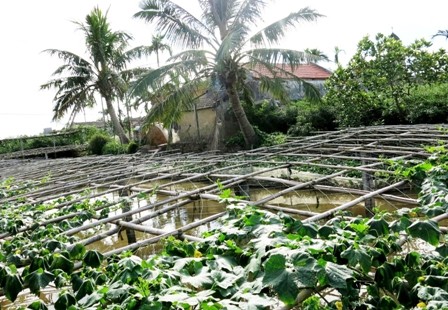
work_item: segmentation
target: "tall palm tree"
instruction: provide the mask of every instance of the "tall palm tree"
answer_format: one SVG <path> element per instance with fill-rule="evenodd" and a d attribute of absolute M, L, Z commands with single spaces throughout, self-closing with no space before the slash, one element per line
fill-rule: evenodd
<path fill-rule="evenodd" d="M 159 56 L 160 52 L 167 51 L 171 57 L 172 55 L 172 51 L 171 47 L 167 44 L 164 44 L 163 41 L 164 37 L 160 35 L 154 35 L 156 36 L 152 36 L 151 44 L 149 47 L 149 53 L 155 52 L 157 61 L 157 67 L 161 67 L 160 66 Z"/>
<path fill-rule="evenodd" d="M 135 49 L 125 51 L 132 37 L 124 32 L 112 31 L 107 20 L 107 13 L 103 14 L 97 6 L 86 17 L 85 23 L 75 22 L 84 33 L 89 60 L 70 52 L 56 49 L 44 50 L 51 55 L 55 55 L 64 61 L 63 65 L 56 69 L 53 75 L 58 77 L 42 85 L 40 89 L 58 89 L 54 98 L 55 103 L 53 120 L 60 119 L 69 111 L 76 113 L 88 105 L 93 105 L 97 103 L 96 95 L 99 94 L 104 100 L 113 126 L 114 132 L 119 138 L 122 143 L 128 143 L 129 141 L 113 107 L 113 101 L 123 99 L 128 86 L 126 82 L 132 74 L 132 70 L 125 70 L 130 60 L 140 55 Z"/>
<path fill-rule="evenodd" d="M 334 49 L 335 56 L 334 57 L 334 61 L 336 65 L 340 66 L 339 55 L 339 54 L 343 52 L 345 53 L 345 50 L 342 49 L 337 46 L 335 46 Z"/>
<path fill-rule="evenodd" d="M 308 62 L 311 62 L 317 59 L 321 61 L 325 61 L 327 62 L 329 61 L 329 57 L 322 51 L 314 48 L 312 49 L 307 48 L 305 51 L 307 53 L 306 57 L 307 56 L 305 60 Z"/>
<path fill-rule="evenodd" d="M 140 6 L 141 10 L 133 16 L 154 23 L 163 36 L 172 43 L 178 45 L 186 50 L 172 57 L 170 63 L 157 69 L 142 77 L 134 86 L 134 92 L 145 92 L 149 87 L 156 89 L 169 80 L 169 71 L 189 75 L 191 78 L 165 98 L 164 106 L 188 102 L 192 104 L 191 98 L 194 98 L 204 81 L 208 81 L 217 92 L 224 92 L 228 98 L 244 138 L 247 148 L 256 145 L 258 138 L 244 111 L 239 97 L 239 93 L 247 93 L 244 82 L 249 71 L 257 71 L 257 68 L 264 68 L 272 73 L 273 78 L 259 72 L 262 90 L 270 91 L 275 95 L 285 98 L 286 92 L 279 77 L 298 78 L 277 64 L 286 64 L 290 67 L 297 66 L 304 57 L 305 53 L 293 50 L 280 48 L 265 48 L 264 45 L 278 45 L 287 30 L 301 21 L 313 21 L 321 15 L 308 7 L 294 12 L 256 32 L 252 32 L 251 28 L 257 26 L 261 20 L 262 11 L 266 6 L 266 0 L 198 0 L 202 11 L 201 18 L 197 17 L 179 5 L 169 0 L 143 0 Z"/>

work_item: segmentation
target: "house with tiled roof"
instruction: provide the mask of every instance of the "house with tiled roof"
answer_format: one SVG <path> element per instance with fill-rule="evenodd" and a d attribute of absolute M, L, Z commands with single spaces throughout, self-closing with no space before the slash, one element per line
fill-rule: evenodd
<path fill-rule="evenodd" d="M 181 119 L 178 124 L 179 131 L 177 133 L 182 141 L 204 141 L 206 145 L 210 145 L 210 141 L 221 141 L 224 139 L 216 138 L 218 132 L 223 137 L 230 137 L 234 135 L 239 131 L 239 127 L 228 105 L 227 99 L 215 96 L 211 93 L 203 96 L 197 101 L 195 109 L 183 113 Z M 249 83 L 253 91 L 255 101 L 259 102 L 266 99 L 270 99 L 269 94 L 261 93 L 258 82 L 261 76 L 273 78 L 275 76 L 285 79 L 284 83 L 289 92 L 289 96 L 291 100 L 298 100 L 304 97 L 305 93 L 302 84 L 293 79 L 293 75 L 307 82 L 312 84 L 324 95 L 324 82 L 331 76 L 332 72 L 314 63 L 307 63 L 292 67 L 289 65 L 278 65 L 279 70 L 268 70 L 267 68 L 259 66 L 250 68 L 251 73 L 248 77 Z M 211 149 L 216 149 L 212 145 Z"/>
<path fill-rule="evenodd" d="M 261 65 L 257 65 L 251 68 L 252 77 L 256 82 L 262 76 L 270 78 L 275 77 L 285 79 L 286 86 L 289 91 L 290 100 L 295 100 L 302 99 L 305 95 L 302 83 L 298 83 L 293 79 L 296 77 L 306 82 L 311 84 L 318 89 L 322 96 L 325 94 L 324 84 L 327 79 L 332 75 L 331 71 L 315 63 L 304 63 L 293 67 L 289 64 L 278 64 L 276 69 L 271 70 Z M 255 92 L 256 93 L 255 100 L 268 99 L 269 95 Z"/>
<path fill-rule="evenodd" d="M 255 66 L 250 69 L 253 73 L 253 77 L 256 78 L 262 76 L 273 78 L 274 76 L 276 77 L 288 79 L 293 75 L 301 79 L 308 80 L 326 80 L 332 75 L 331 71 L 325 68 L 314 63 L 308 63 L 304 64 L 300 64 L 293 67 L 288 64 L 281 64 L 277 65 L 278 70 L 269 70 L 265 67 L 260 65 Z M 283 72 L 289 72 L 287 74 Z"/>

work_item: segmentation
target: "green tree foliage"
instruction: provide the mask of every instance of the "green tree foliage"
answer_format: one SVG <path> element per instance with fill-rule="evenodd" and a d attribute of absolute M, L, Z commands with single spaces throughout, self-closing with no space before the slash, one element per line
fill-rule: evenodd
<path fill-rule="evenodd" d="M 95 155 L 102 155 L 103 153 L 103 149 L 108 142 L 110 141 L 110 137 L 107 136 L 103 134 L 97 134 L 93 136 L 89 142 L 89 152 Z"/>
<path fill-rule="evenodd" d="M 128 145 L 124 145 L 116 141 L 108 141 L 104 146 L 102 150 L 102 153 L 105 154 L 115 155 L 122 154 L 126 154 L 127 152 Z"/>
<path fill-rule="evenodd" d="M 186 81 L 159 104 L 163 106 L 177 105 L 180 101 L 193 106 L 193 99 L 199 95 L 199 89 L 204 80 L 211 84 L 211 88 L 228 97 L 242 133 L 247 147 L 256 145 L 258 138 L 244 111 L 239 96 L 241 92 L 248 94 L 248 88 L 244 88 L 244 81 L 248 71 L 257 65 L 266 68 L 272 73 L 280 71 L 289 77 L 298 79 L 280 68 L 276 69 L 276 64 L 281 63 L 297 66 L 307 53 L 281 48 L 265 48 L 266 45 L 277 45 L 284 36 L 286 32 L 299 22 L 316 20 L 320 15 L 312 9 L 306 8 L 294 12 L 258 31 L 253 31 L 260 21 L 262 12 L 268 2 L 263 0 L 231 1 L 216 0 L 199 2 L 202 12 L 198 15 L 192 14 L 181 6 L 169 0 L 144 0 L 141 5 L 141 10 L 135 16 L 153 24 L 168 41 L 187 49 L 171 58 L 170 63 L 146 74 L 136 84 L 135 93 L 145 93 L 150 89 L 156 91 L 173 76 L 184 74 L 193 78 Z M 263 90 L 272 92 L 279 97 L 286 98 L 286 91 L 279 80 L 261 76 L 261 85 Z"/>
<path fill-rule="evenodd" d="M 92 136 L 98 133 L 104 133 L 99 129 L 92 126 L 81 126 L 73 129 L 63 130 L 53 135 L 27 136 L 22 136 L 17 138 L 0 140 L 0 154 L 2 154 L 24 150 L 47 147 L 57 147 L 69 145 L 80 145 L 87 144 Z"/>
<path fill-rule="evenodd" d="M 425 85 L 420 85 L 411 91 L 409 96 L 407 99 L 407 118 L 410 123 L 444 123 L 448 122 L 448 104 L 447 100 L 448 96 L 448 83 L 441 84 Z"/>
<path fill-rule="evenodd" d="M 421 85 L 431 85 L 448 81 L 448 56 L 443 49 L 433 52 L 428 49 L 432 44 L 424 40 L 418 40 L 406 47 L 397 37 L 378 34 L 373 41 L 366 36 L 359 42 L 357 51 L 346 68 L 338 67 L 327 83 L 328 91 L 326 98 L 327 102 L 337 108 L 339 124 L 343 126 L 353 126 L 400 123 L 407 123 L 411 121 L 407 115 L 407 106 L 415 89 Z"/>
<path fill-rule="evenodd" d="M 280 105 L 267 101 L 265 101 L 259 104 L 244 104 L 244 109 L 251 124 L 258 127 L 262 131 L 268 133 L 279 132 L 286 133 L 291 126 L 295 124 L 299 110 L 297 106 L 291 103 L 286 105 Z"/>
<path fill-rule="evenodd" d="M 323 102 L 317 104 L 306 100 L 301 100 L 294 104 L 298 112 L 295 122 L 288 130 L 288 134 L 299 136 L 308 135 L 315 131 L 330 131 L 336 129 L 336 117 L 335 108 L 332 106 Z"/>
<path fill-rule="evenodd" d="M 172 50 L 170 46 L 166 44 L 163 43 L 163 36 L 157 35 L 155 36 L 153 36 L 151 42 L 151 46 L 149 47 L 149 51 L 150 53 L 154 52 L 156 54 L 157 66 L 160 67 L 160 65 L 159 54 L 164 51 L 168 51 L 171 57 L 172 53 Z"/>
<path fill-rule="evenodd" d="M 137 49 L 125 51 L 131 39 L 130 35 L 124 32 L 112 31 L 105 15 L 99 8 L 95 8 L 86 17 L 85 23 L 76 23 L 84 33 L 87 50 L 90 60 L 85 59 L 71 52 L 55 49 L 49 49 L 45 51 L 51 55 L 55 55 L 65 62 L 53 74 L 56 78 L 42 85 L 40 89 L 48 89 L 55 88 L 57 91 L 55 96 L 54 119 L 61 119 L 67 112 L 71 111 L 73 117 L 84 108 L 95 104 L 97 99 L 95 95 L 99 94 L 105 101 L 108 113 L 111 119 L 115 133 L 120 139 L 122 143 L 128 143 L 129 141 L 113 107 L 113 101 L 123 99 L 128 87 L 127 81 L 133 74 L 132 70 L 125 70 L 129 61 L 145 52 Z"/>

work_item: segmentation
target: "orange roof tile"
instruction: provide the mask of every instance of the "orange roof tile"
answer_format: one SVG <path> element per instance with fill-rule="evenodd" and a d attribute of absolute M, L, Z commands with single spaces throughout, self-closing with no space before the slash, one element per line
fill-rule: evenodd
<path fill-rule="evenodd" d="M 289 64 L 278 64 L 277 67 L 289 72 L 302 79 L 321 79 L 323 80 L 329 78 L 333 72 L 313 63 L 308 63 L 306 64 L 301 64 L 294 67 L 294 71 Z M 265 67 L 259 64 L 254 67 L 250 70 L 254 73 L 255 78 L 262 76 L 273 77 L 273 73 Z M 289 78 L 287 75 L 280 71 L 275 73 L 276 77 L 285 78 Z"/>

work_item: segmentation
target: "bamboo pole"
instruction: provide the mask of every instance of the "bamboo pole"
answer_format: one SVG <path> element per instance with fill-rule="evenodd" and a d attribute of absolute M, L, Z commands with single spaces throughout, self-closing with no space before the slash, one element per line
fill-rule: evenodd
<path fill-rule="evenodd" d="M 114 216 L 102 219 L 93 223 L 91 223 L 65 231 L 64 234 L 68 235 L 72 235 L 79 232 L 79 231 L 87 229 L 116 220 L 120 219 L 123 217 L 144 211 L 152 207 L 168 203 L 184 198 L 188 198 L 190 196 L 194 196 L 202 192 L 219 187 L 216 183 L 211 185 L 178 195 L 177 197 L 170 198 L 153 204 L 123 213 L 119 215 Z M 245 175 L 223 182 L 222 184 L 225 188 L 237 184 L 234 182 L 242 182 L 248 177 Z M 268 168 L 257 172 L 251 173 L 254 175 L 278 169 L 284 168 L 287 166 L 279 166 L 281 167 Z M 148 190 L 149 193 L 152 190 Z"/>
<path fill-rule="evenodd" d="M 184 226 L 180 228 L 166 233 L 158 236 L 147 239 L 142 241 L 138 241 L 134 244 L 130 245 L 104 253 L 103 256 L 108 257 L 121 253 L 125 251 L 131 251 L 150 244 L 156 243 L 162 239 L 170 236 L 181 235 L 185 232 L 189 230 L 210 222 L 215 220 L 225 215 L 227 212 L 221 212 L 190 224 Z"/>
<path fill-rule="evenodd" d="M 336 212 L 344 210 L 349 208 L 372 197 L 374 197 L 380 194 L 403 185 L 407 182 L 405 181 L 400 181 L 390 185 L 382 188 L 357 198 L 347 203 L 343 204 L 340 206 L 316 215 L 304 220 L 303 222 L 312 222 L 327 218 L 328 217 L 332 215 Z"/>

